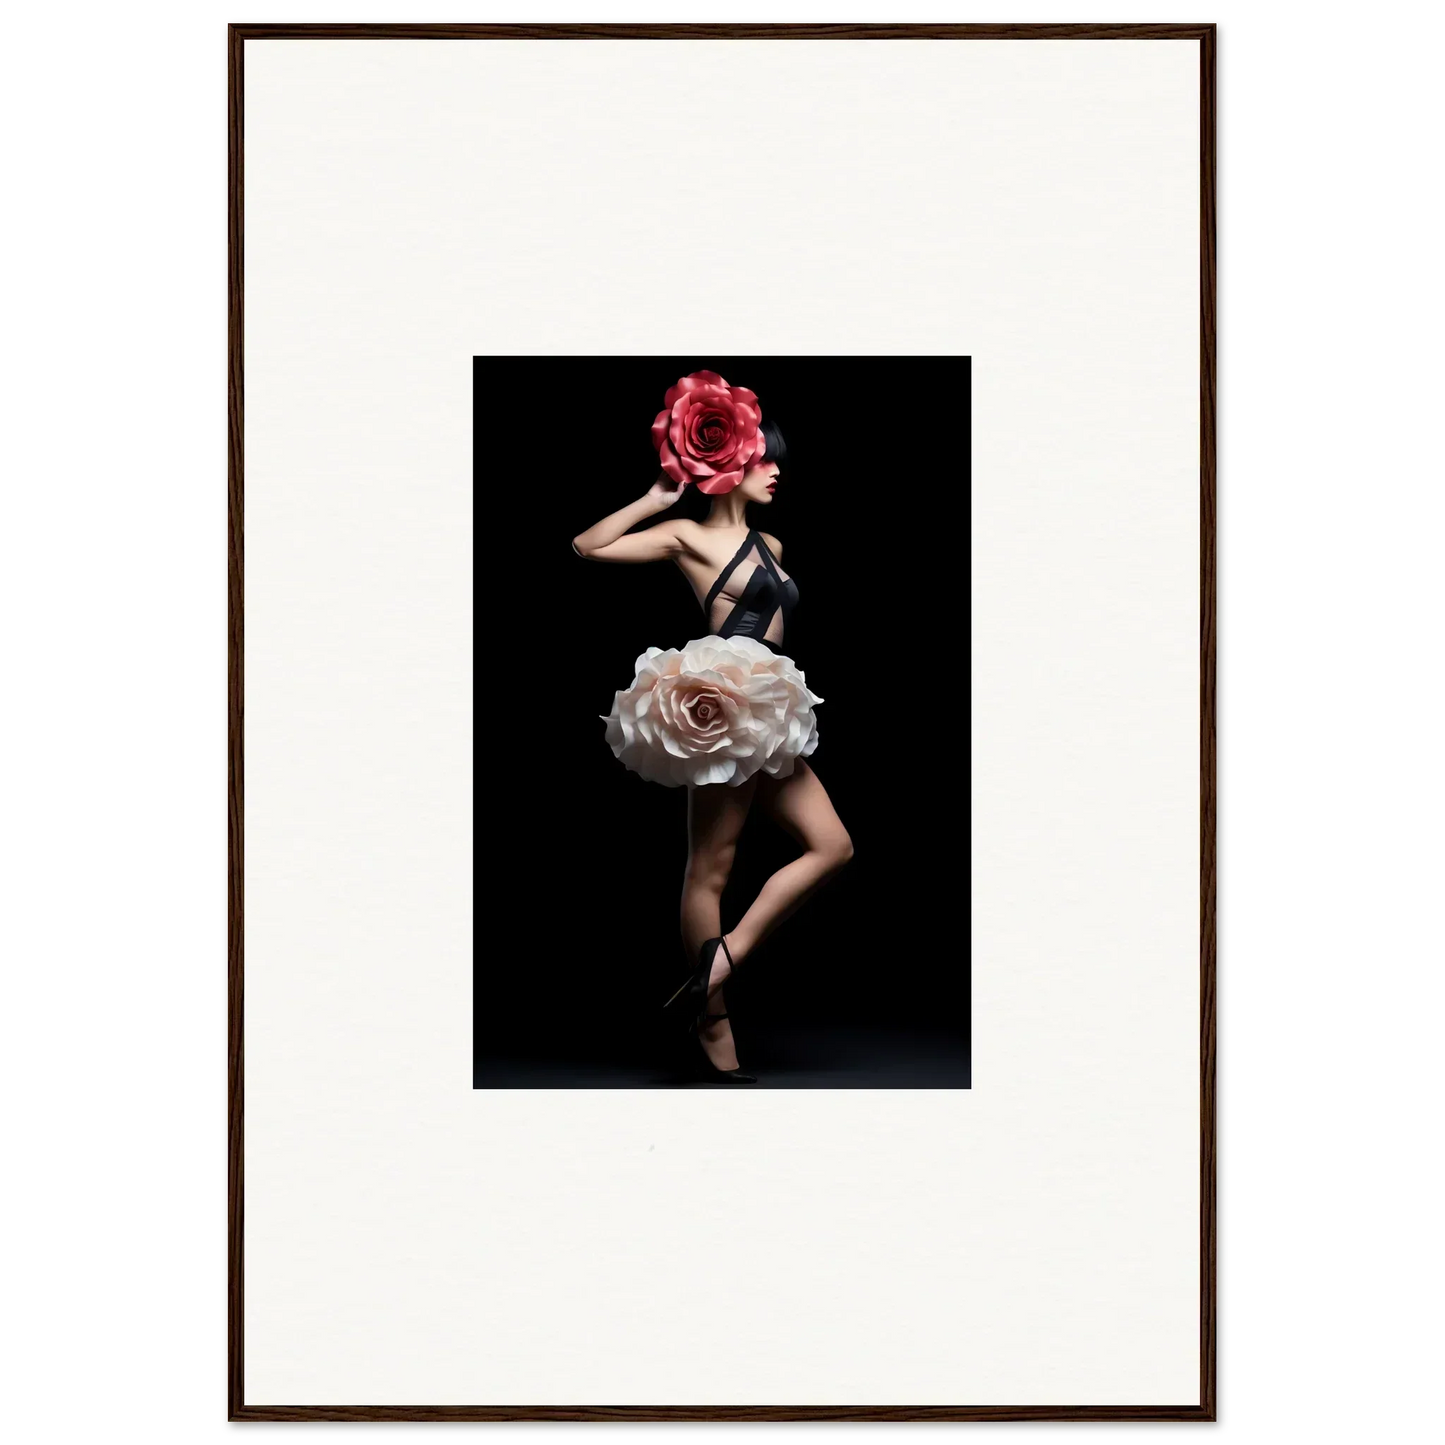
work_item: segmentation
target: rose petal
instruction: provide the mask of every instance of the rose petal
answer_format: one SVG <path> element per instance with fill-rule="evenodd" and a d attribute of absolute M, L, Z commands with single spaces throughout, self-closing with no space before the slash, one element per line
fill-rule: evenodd
<path fill-rule="evenodd" d="M 694 479 L 688 472 L 684 470 L 678 458 L 669 446 L 664 443 L 663 447 L 659 449 L 659 464 L 666 475 L 680 485 L 686 485 Z"/>
<path fill-rule="evenodd" d="M 701 399 L 697 395 L 681 398 L 671 409 L 668 427 L 668 439 L 680 456 L 690 454 L 691 450 L 688 440 L 688 418 L 697 407 L 700 400 L 705 400 L 707 404 L 721 406 L 726 404 L 726 398 L 709 393 L 704 393 Z"/>
<path fill-rule="evenodd" d="M 817 748 L 818 732 L 813 708 L 820 699 L 807 688 L 802 673 L 791 660 L 751 638 L 709 636 L 693 639 L 680 649 L 649 648 L 637 658 L 633 686 L 615 694 L 611 711 L 603 720 L 608 747 L 627 767 L 646 779 L 671 787 L 723 782 L 735 786 L 760 772 L 780 778 L 792 775 L 798 758 L 808 756 Z"/>
<path fill-rule="evenodd" d="M 726 388 L 726 383 L 714 373 L 705 371 L 692 374 L 681 379 L 668 390 L 664 398 L 664 405 L 671 409 L 679 399 L 700 388 L 711 386 Z"/>
<path fill-rule="evenodd" d="M 744 473 L 740 468 L 698 480 L 696 484 L 700 491 L 708 495 L 719 495 L 731 491 L 739 485 Z"/>

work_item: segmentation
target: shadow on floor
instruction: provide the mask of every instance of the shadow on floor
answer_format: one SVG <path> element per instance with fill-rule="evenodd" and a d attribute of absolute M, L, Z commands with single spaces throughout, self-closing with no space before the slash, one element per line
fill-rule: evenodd
<path fill-rule="evenodd" d="M 813 1023 L 806 1025 L 751 1026 L 740 1038 L 739 1055 L 742 1066 L 757 1075 L 759 1088 L 862 1089 L 966 1089 L 972 1087 L 968 1041 L 955 1035 L 899 1026 Z M 542 1089 L 715 1087 L 689 1078 L 688 1069 L 696 1044 L 690 1039 L 657 1047 L 631 1049 L 627 1058 L 551 1057 L 480 1057 L 474 1065 L 474 1088 Z"/>

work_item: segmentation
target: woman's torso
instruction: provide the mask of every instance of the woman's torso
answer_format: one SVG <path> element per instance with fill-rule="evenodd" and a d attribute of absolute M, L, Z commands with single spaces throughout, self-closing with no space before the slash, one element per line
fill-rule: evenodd
<path fill-rule="evenodd" d="M 742 537 L 732 529 L 700 527 L 697 548 L 677 560 L 703 609 L 709 633 L 720 636 L 746 636 L 775 647 L 782 642 L 787 621 L 799 598 L 796 584 L 782 569 L 758 530 L 749 527 Z"/>

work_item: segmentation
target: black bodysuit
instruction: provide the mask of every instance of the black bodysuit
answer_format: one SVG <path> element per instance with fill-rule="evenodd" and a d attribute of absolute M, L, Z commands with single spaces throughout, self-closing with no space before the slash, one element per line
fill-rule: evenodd
<path fill-rule="evenodd" d="M 759 533 L 750 528 L 741 547 L 713 584 L 702 606 L 713 634 L 722 637 L 749 636 L 776 651 L 780 649 L 786 624 L 798 600 L 798 589 L 794 581 L 783 573 Z M 752 561 L 755 565 L 741 595 L 724 617 L 717 614 L 721 591 L 738 566 L 745 561 Z"/>

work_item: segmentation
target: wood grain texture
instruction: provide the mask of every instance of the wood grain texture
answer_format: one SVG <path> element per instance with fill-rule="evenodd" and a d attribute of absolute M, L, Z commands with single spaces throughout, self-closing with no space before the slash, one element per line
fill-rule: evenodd
<path fill-rule="evenodd" d="M 243 384 L 244 338 L 243 303 L 243 74 L 244 46 L 233 26 L 228 45 L 228 657 L 228 1371 L 227 1388 L 231 1418 L 236 1418 L 244 1398 L 244 1045 L 244 595 L 243 475 L 244 471 Z"/>
<path fill-rule="evenodd" d="M 1216 1178 L 1216 838 L 1217 806 L 1216 694 L 1216 33 L 1210 26 L 1200 45 L 1200 201 L 1201 235 L 1200 258 L 1201 378 L 1200 407 L 1200 964 L 1201 981 L 1200 1024 L 1200 1198 L 1201 1402 L 1207 1419 L 1216 1419 L 1217 1364 L 1216 1359 L 1217 1259 Z"/>
<path fill-rule="evenodd" d="M 622 1421 L 626 1420 L 879 1421 L 1212 1421 L 1217 1418 L 1216 1019 L 1216 335 L 1216 27 L 1212 25 L 434 25 L 256 24 L 229 27 L 228 437 L 228 1418 L 234 1421 Z M 843 39 L 860 40 L 973 39 L 1180 40 L 1200 45 L 1201 382 L 1200 427 L 1200 1398 L 1195 1404 L 1108 1406 L 544 1406 L 253 1406 L 244 1403 L 244 347 L 244 45 L 247 40 L 324 39 Z"/>
<path fill-rule="evenodd" d="M 233 1421 L 424 1421 L 441 1422 L 545 1420 L 576 1421 L 732 1420 L 737 1421 L 891 1421 L 1204 1421 L 1211 1418 L 1201 1406 L 860 1406 L 840 1405 L 804 1406 L 641 1406 L 534 1406 L 436 1407 L 420 1406 L 244 1407 L 230 1416 Z"/>
<path fill-rule="evenodd" d="M 356 24 L 241 24 L 230 28 L 244 40 L 257 39 L 562 39 L 805 39 L 809 40 L 1032 39 L 1126 40 L 1135 39 L 1202 39 L 1215 28 L 1204 24 L 964 24 L 949 25 L 803 24 Z"/>

